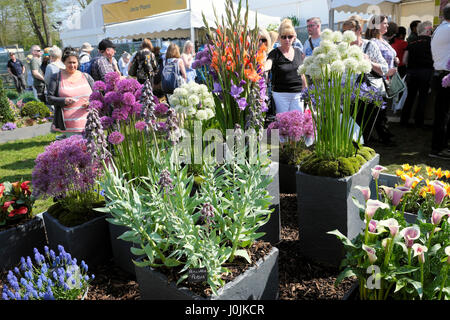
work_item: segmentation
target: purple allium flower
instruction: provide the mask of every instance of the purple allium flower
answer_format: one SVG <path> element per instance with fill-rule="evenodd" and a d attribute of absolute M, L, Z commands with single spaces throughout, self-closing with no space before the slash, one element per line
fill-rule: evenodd
<path fill-rule="evenodd" d="M 104 91 L 102 92 L 106 91 L 106 84 L 102 81 L 98 81 L 94 82 L 93 86 L 93 90 L 96 91 Z"/>
<path fill-rule="evenodd" d="M 110 117 L 106 116 L 104 116 L 100 118 L 101 124 L 102 124 L 102 128 L 105 130 L 109 128 L 114 122 L 114 119 Z"/>
<path fill-rule="evenodd" d="M 159 117 L 165 116 L 167 114 L 168 108 L 167 104 L 163 103 L 159 103 L 155 106 L 155 110 L 154 111 L 156 116 Z"/>
<path fill-rule="evenodd" d="M 89 104 L 90 107 L 95 109 L 100 110 L 103 108 L 103 103 L 100 101 L 96 100 L 92 100 Z"/>
<path fill-rule="evenodd" d="M 313 137 L 315 132 L 311 114 L 309 111 L 303 113 L 297 109 L 293 111 L 278 113 L 276 116 L 276 120 L 269 125 L 269 131 L 272 129 L 279 129 L 280 136 L 291 141 L 297 142 L 303 139 L 309 138 Z"/>
<path fill-rule="evenodd" d="M 144 131 L 146 129 L 147 125 L 144 121 L 138 121 L 140 122 L 136 122 L 135 127 L 136 129 L 140 131 Z"/>
<path fill-rule="evenodd" d="M 167 127 L 166 122 L 158 122 L 157 125 L 157 130 L 159 131 L 163 131 L 164 133 L 167 129 Z"/>
<path fill-rule="evenodd" d="M 111 85 L 115 85 L 120 78 L 119 74 L 115 72 L 110 72 L 105 75 L 105 83 Z"/>
<path fill-rule="evenodd" d="M 133 105 L 136 101 L 135 96 L 130 92 L 125 92 L 122 97 L 122 102 L 128 105 Z"/>
<path fill-rule="evenodd" d="M 108 141 L 112 144 L 116 145 L 120 144 L 124 139 L 124 135 L 117 131 L 113 131 L 108 137 Z"/>
<path fill-rule="evenodd" d="M 238 105 L 240 110 L 245 110 L 245 109 L 248 105 L 246 98 L 241 98 L 237 100 Z"/>
<path fill-rule="evenodd" d="M 90 96 L 89 99 L 89 101 L 93 101 L 96 100 L 102 102 L 104 101 L 103 95 L 98 91 L 93 91 Z"/>
<path fill-rule="evenodd" d="M 113 91 L 111 91 L 106 93 L 104 98 L 104 102 L 108 104 L 112 104 L 116 102 L 120 102 L 122 100 L 122 96 L 120 93 Z"/>
<path fill-rule="evenodd" d="M 141 103 L 137 102 L 136 102 L 132 105 L 132 109 L 128 112 L 131 112 L 136 115 L 140 115 L 142 111 L 143 106 L 142 105 Z"/>

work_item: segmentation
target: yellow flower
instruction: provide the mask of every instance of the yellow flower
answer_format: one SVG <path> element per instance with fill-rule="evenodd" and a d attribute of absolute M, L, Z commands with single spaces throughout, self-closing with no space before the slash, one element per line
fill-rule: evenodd
<path fill-rule="evenodd" d="M 436 169 L 427 166 L 426 168 L 427 174 L 429 177 L 433 175 L 434 173 L 433 171 Z"/>
<path fill-rule="evenodd" d="M 422 196 L 424 198 L 426 198 L 427 192 L 427 187 L 422 187 L 422 188 L 419 193 L 421 197 Z"/>
<path fill-rule="evenodd" d="M 446 170 L 445 173 L 446 178 L 449 179 L 450 179 L 450 171 L 448 170 Z"/>
<path fill-rule="evenodd" d="M 416 174 L 421 170 L 421 167 L 414 165 L 414 169 L 413 169 Z"/>
<path fill-rule="evenodd" d="M 439 169 L 435 171 L 435 175 L 436 175 L 438 179 L 442 178 L 442 177 L 444 174 L 441 169 L 440 167 Z"/>
<path fill-rule="evenodd" d="M 396 170 L 396 175 L 400 177 L 403 176 L 404 173 L 405 172 L 399 169 Z"/>
<path fill-rule="evenodd" d="M 401 166 L 404 171 L 408 171 L 411 170 L 412 167 L 408 164 L 404 164 Z"/>

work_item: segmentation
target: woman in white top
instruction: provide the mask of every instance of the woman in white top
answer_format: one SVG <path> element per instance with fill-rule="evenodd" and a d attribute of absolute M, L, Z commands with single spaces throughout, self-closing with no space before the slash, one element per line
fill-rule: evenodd
<path fill-rule="evenodd" d="M 188 82 L 195 81 L 196 73 L 195 69 L 192 69 L 192 62 L 194 61 L 195 57 L 195 53 L 194 46 L 192 42 L 188 40 L 188 41 L 185 42 L 181 56 L 182 61 L 183 61 L 186 73 L 187 81 Z"/>
<path fill-rule="evenodd" d="M 128 72 L 130 61 L 131 56 L 128 52 L 124 51 L 121 56 L 121 57 L 118 62 L 118 66 L 120 73 L 121 71 L 122 76 L 126 77 L 128 76 Z"/>

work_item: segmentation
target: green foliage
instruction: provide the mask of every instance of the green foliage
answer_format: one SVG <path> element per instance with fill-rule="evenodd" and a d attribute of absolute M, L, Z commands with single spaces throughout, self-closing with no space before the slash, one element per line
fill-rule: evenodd
<path fill-rule="evenodd" d="M 15 121 L 14 113 L 10 106 L 10 103 L 6 95 L 6 94 L 5 90 L 3 86 L 3 82 L 0 78 L 0 123 L 13 122 Z"/>
<path fill-rule="evenodd" d="M 338 178 L 350 176 L 358 172 L 364 164 L 375 156 L 375 151 L 368 147 L 361 147 L 358 150 L 356 155 L 351 157 L 340 157 L 336 160 L 330 160 L 322 159 L 314 153 L 304 159 L 300 166 L 300 170 L 305 173 L 318 176 L 322 176 Z"/>
<path fill-rule="evenodd" d="M 284 18 L 287 18 L 291 20 L 294 27 L 299 27 L 300 25 L 300 20 L 297 16 L 293 15 L 289 16 Z"/>
<path fill-rule="evenodd" d="M 30 101 L 39 101 L 33 96 L 35 95 L 31 92 L 25 91 L 19 95 L 18 100 L 22 100 L 22 101 L 24 104 Z"/>
<path fill-rule="evenodd" d="M 50 115 L 50 111 L 48 107 L 42 102 L 38 101 L 31 101 L 26 103 L 23 107 L 21 111 L 21 116 L 25 117 L 38 118 L 44 118 L 49 116 Z"/>
<path fill-rule="evenodd" d="M 10 100 L 14 100 L 18 98 L 19 96 L 18 92 L 15 90 L 8 90 L 6 91 L 6 95 Z"/>
<path fill-rule="evenodd" d="M 140 185 L 130 183 L 113 165 L 106 172 L 101 184 L 105 192 L 105 199 L 111 199 L 101 211 L 110 212 L 113 218 L 107 220 L 111 223 L 126 226 L 131 229 L 118 238 L 137 244 L 140 248 L 131 250 L 134 255 L 146 255 L 146 259 L 140 262 L 134 261 L 137 266 L 166 267 L 182 267 L 179 283 L 183 282 L 187 277 L 189 269 L 206 267 L 208 273 L 207 280 L 215 295 L 219 286 L 225 285 L 221 275 L 229 271 L 223 266 L 226 261 L 232 262 L 237 255 L 249 259 L 244 249 L 264 234 L 256 231 L 270 219 L 270 197 L 266 189 L 271 179 L 266 174 L 269 165 L 258 160 L 253 163 L 236 161 L 237 157 L 221 166 L 216 163 L 205 164 L 204 175 L 197 191 L 193 194 L 194 177 L 188 175 L 188 166 L 182 167 L 176 157 L 176 152 L 169 151 L 160 158 L 153 153 L 154 161 L 148 168 L 148 175 L 139 178 Z"/>
<path fill-rule="evenodd" d="M 278 32 L 279 26 L 279 24 L 269 24 L 266 28 L 266 29 L 268 32 L 273 31 Z"/>

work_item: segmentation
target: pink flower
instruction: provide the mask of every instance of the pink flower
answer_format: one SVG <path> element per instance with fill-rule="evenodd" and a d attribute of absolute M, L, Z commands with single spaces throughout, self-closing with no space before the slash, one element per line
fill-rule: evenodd
<path fill-rule="evenodd" d="M 420 179 L 416 177 L 410 177 L 407 175 L 405 175 L 406 177 L 405 185 L 404 186 L 408 188 L 411 188 L 414 182 L 420 182 Z"/>
<path fill-rule="evenodd" d="M 375 261 L 376 263 L 377 258 L 375 249 L 371 247 L 364 244 L 362 246 L 363 250 L 367 252 L 370 263 L 373 264 Z"/>
<path fill-rule="evenodd" d="M 446 190 L 442 182 L 435 180 L 437 181 L 432 181 L 430 184 L 434 187 L 435 191 L 435 201 L 437 204 L 441 204 L 447 193 L 446 194 Z"/>
<path fill-rule="evenodd" d="M 144 121 L 140 121 L 135 124 L 135 128 L 140 131 L 144 131 L 146 129 L 147 125 Z"/>
<path fill-rule="evenodd" d="M 410 191 L 410 189 L 405 187 L 397 187 L 393 189 L 392 198 L 392 202 L 393 206 L 397 206 L 400 202 L 404 194 Z"/>
<path fill-rule="evenodd" d="M 365 201 L 369 200 L 370 198 L 371 192 L 370 194 L 370 189 L 369 187 L 355 186 L 355 190 L 356 189 L 360 190 L 364 197 Z"/>
<path fill-rule="evenodd" d="M 121 143 L 124 139 L 124 137 L 120 132 L 116 131 L 113 131 L 108 137 L 108 141 L 112 144 L 117 145 Z"/>
<path fill-rule="evenodd" d="M 387 227 L 390 231 L 390 235 L 394 238 L 397 234 L 399 230 L 399 225 L 397 220 L 393 218 L 390 218 L 390 219 L 379 221 L 380 225 Z"/>
<path fill-rule="evenodd" d="M 371 220 L 370 220 L 368 228 L 369 232 L 374 233 L 376 231 L 377 227 L 377 221 L 373 219 Z"/>
<path fill-rule="evenodd" d="M 427 247 L 417 243 L 413 245 L 412 248 L 414 252 L 414 257 L 417 256 L 418 256 L 419 261 L 422 265 L 425 261 L 425 258 L 424 253 L 427 252 L 428 248 Z"/>
<path fill-rule="evenodd" d="M 366 208 L 365 212 L 366 218 L 369 222 L 371 220 L 377 210 L 377 209 L 381 208 L 382 209 L 389 209 L 389 205 L 380 201 L 376 200 L 369 199 L 366 203 Z"/>
<path fill-rule="evenodd" d="M 371 169 L 373 178 L 376 180 L 379 178 L 379 175 L 381 171 L 383 171 L 387 170 L 387 168 L 380 165 L 379 165 L 375 166 L 375 167 Z"/>
<path fill-rule="evenodd" d="M 447 215 L 448 217 L 450 214 L 450 210 L 447 208 L 433 208 L 433 210 L 431 220 L 434 226 L 435 224 L 435 226 L 439 225 L 443 217 Z"/>
<path fill-rule="evenodd" d="M 417 225 L 403 229 L 400 233 L 400 235 L 403 236 L 406 244 L 407 248 L 412 248 L 414 241 L 418 239 L 420 235 L 420 230 Z"/>

